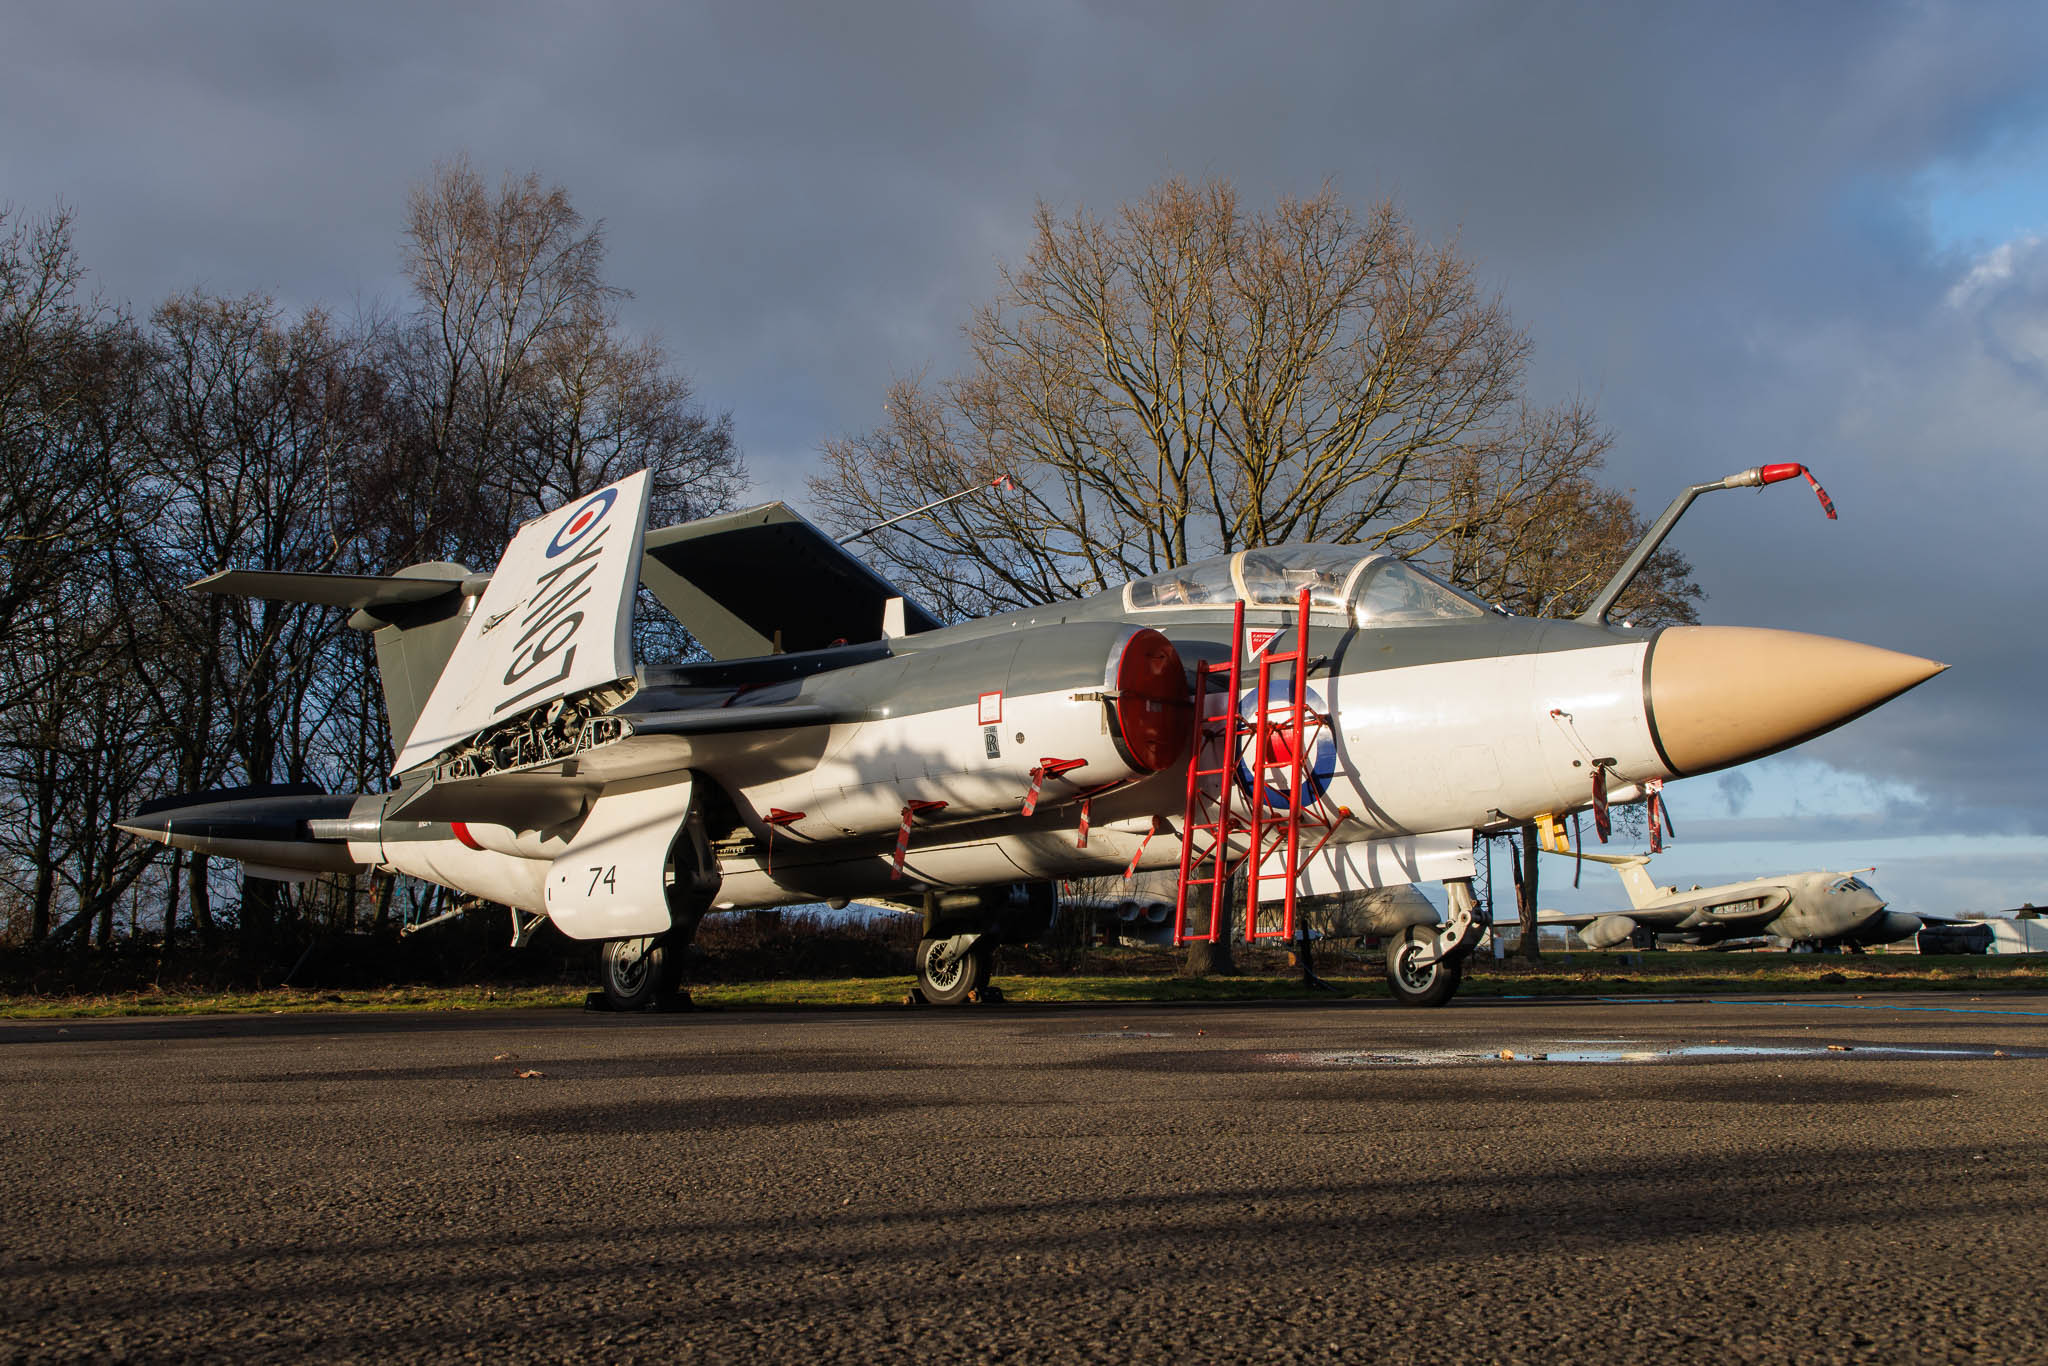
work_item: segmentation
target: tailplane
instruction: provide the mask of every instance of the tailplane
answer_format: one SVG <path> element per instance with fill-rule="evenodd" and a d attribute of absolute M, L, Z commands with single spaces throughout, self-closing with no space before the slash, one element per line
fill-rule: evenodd
<path fill-rule="evenodd" d="M 192 590 L 253 598 L 353 608 L 349 626 L 372 634 L 395 751 L 403 749 L 463 633 L 470 607 L 489 579 L 453 562 L 429 562 L 403 568 L 389 577 L 231 569 L 193 583 Z"/>

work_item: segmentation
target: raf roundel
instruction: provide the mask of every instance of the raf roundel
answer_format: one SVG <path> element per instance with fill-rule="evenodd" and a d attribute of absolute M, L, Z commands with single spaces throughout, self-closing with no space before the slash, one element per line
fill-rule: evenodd
<path fill-rule="evenodd" d="M 1336 748 L 1327 726 L 1313 726 L 1305 736 L 1300 792 L 1290 797 L 1289 782 L 1282 769 L 1270 770 L 1263 783 L 1255 783 L 1252 771 L 1254 742 L 1251 735 L 1260 711 L 1256 688 L 1243 693 L 1238 710 L 1246 729 L 1236 764 L 1239 787 L 1249 798 L 1257 789 L 1269 810 L 1285 811 L 1298 802 L 1303 810 L 1319 802 L 1328 789 L 1336 771 Z M 1292 736 L 1280 731 L 1270 735 L 1268 759 L 1275 764 L 1292 764 Z M 1290 702 L 1290 686 L 1284 679 L 1270 681 L 1267 708 L 1272 715 Z M 1307 686 L 1304 700 L 1307 710 L 1320 716 L 1328 713 L 1318 689 Z"/>
<path fill-rule="evenodd" d="M 616 489 L 607 488 L 592 496 L 579 505 L 551 540 L 545 551 L 546 557 L 550 559 L 570 549 L 608 513 L 616 498 Z"/>

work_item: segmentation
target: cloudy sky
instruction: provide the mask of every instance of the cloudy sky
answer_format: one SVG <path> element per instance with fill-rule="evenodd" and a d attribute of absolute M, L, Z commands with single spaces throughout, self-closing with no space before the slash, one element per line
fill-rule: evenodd
<path fill-rule="evenodd" d="M 732 411 L 761 496 L 796 500 L 823 438 L 872 425 L 891 378 L 953 369 L 968 309 L 993 291 L 997 261 L 1021 255 L 1034 202 L 1108 210 L 1170 173 L 1230 177 L 1254 204 L 1333 181 L 1356 204 L 1391 194 L 1430 239 L 1456 239 L 1535 339 L 1534 397 L 1588 396 L 1616 435 L 1611 474 L 1653 512 L 1679 485 L 1769 460 L 1812 464 L 1842 509 L 1828 524 L 1802 484 L 1702 501 L 1678 533 L 1709 592 L 1704 620 L 1822 631 L 1950 661 L 1949 674 L 1793 756 L 1673 789 L 1680 840 L 1659 871 L 1681 882 L 1866 863 L 1902 909 L 1986 909 L 2048 899 L 2040 589 L 2048 416 L 2048 6 L 1975 3 L 1643 6 L 1166 4 L 540 5 L 31 4 L 12 0 L 0 46 L 0 201 L 33 213 L 67 203 L 101 291 L 140 308 L 186 286 L 352 308 L 398 298 L 397 245 L 404 192 L 439 159 L 466 152 L 485 171 L 537 169 L 608 226 L 612 279 L 633 291 L 629 322 L 664 339 L 709 406 Z"/>

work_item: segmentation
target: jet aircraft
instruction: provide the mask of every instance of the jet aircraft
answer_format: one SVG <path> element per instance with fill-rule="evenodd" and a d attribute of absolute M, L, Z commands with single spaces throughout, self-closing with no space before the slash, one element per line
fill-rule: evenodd
<path fill-rule="evenodd" d="M 244 862 L 249 876 L 287 878 L 376 870 L 424 879 L 511 909 L 515 944 L 546 920 L 571 938 L 600 941 L 603 993 L 618 1008 L 644 1008 L 671 997 L 682 951 L 706 911 L 845 899 L 890 899 L 925 916 L 916 970 L 927 1000 L 957 1003 L 987 983 L 995 944 L 1036 935 L 1050 918 L 1055 880 L 1179 869 L 1195 787 L 1273 821 L 1316 807 L 1328 828 L 1290 871 L 1306 896 L 1442 880 L 1450 909 L 1442 922 L 1408 927 L 1388 947 L 1388 981 L 1404 1003 L 1446 1001 L 1483 932 L 1472 890 L 1474 834 L 1645 795 L 1649 783 L 1721 769 L 1804 741 L 1898 695 L 1946 666 L 1904 654 L 1804 633 L 1719 626 L 1645 630 L 1609 623 L 1611 607 L 1694 497 L 1809 475 L 1797 464 L 1749 470 L 1683 490 L 1580 618 L 1534 619 L 1506 615 L 1396 556 L 1333 543 L 1250 549 L 1194 562 L 1087 597 L 944 626 L 817 528 L 780 503 L 648 532 L 645 471 L 525 523 L 489 576 L 449 562 L 412 565 L 384 578 L 226 569 L 196 589 L 353 609 L 350 625 L 372 633 L 397 753 L 392 791 L 336 794 L 289 788 L 194 794 L 146 807 L 120 824 L 135 835 Z M 1247 753 L 1215 763 L 1218 695 L 1192 706 L 1191 679 L 1230 678 L 1243 709 L 1259 705 L 1229 662 L 1288 648 L 1301 660 L 1290 774 L 1278 782 Z M 641 583 L 689 628 L 710 658 L 675 662 L 635 659 L 629 618 Z M 1246 832 L 1219 824 L 1220 842 L 1227 868 L 1248 862 Z"/>
<path fill-rule="evenodd" d="M 1572 926 L 1589 948 L 1604 949 L 1627 943 L 1649 948 L 1659 941 L 1709 945 L 1764 938 L 1786 941 L 1796 949 L 1860 948 L 1913 938 L 1924 926 L 1919 916 L 1888 910 L 1886 901 L 1855 872 L 1812 871 L 1680 891 L 1677 887 L 1656 885 L 1647 870 L 1648 857 L 1585 853 L 1581 857 L 1614 866 L 1634 907 L 1627 913 L 1568 914 L 1544 911 L 1538 924 Z"/>

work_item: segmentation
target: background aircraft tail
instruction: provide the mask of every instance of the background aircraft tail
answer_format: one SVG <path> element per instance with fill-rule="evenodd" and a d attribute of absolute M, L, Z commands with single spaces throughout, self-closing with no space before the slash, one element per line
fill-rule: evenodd
<path fill-rule="evenodd" d="M 1658 899 L 1661 893 L 1647 870 L 1648 856 L 1633 856 L 1618 860 L 1613 865 L 1634 907 L 1640 908 Z"/>
<path fill-rule="evenodd" d="M 1590 862 L 1597 862 L 1613 867 L 1623 884 L 1633 906 L 1639 908 L 1658 900 L 1664 895 L 1664 890 L 1657 885 L 1647 871 L 1650 856 L 1611 854 L 1585 851 L 1559 850 L 1565 857 L 1578 858 Z"/>
<path fill-rule="evenodd" d="M 468 618 L 468 608 L 487 580 L 457 563 L 433 562 L 410 566 L 386 577 L 244 570 L 226 570 L 194 583 L 194 590 L 239 596 L 353 608 L 349 626 L 372 633 L 395 753 L 403 748 L 458 642 Z"/>

